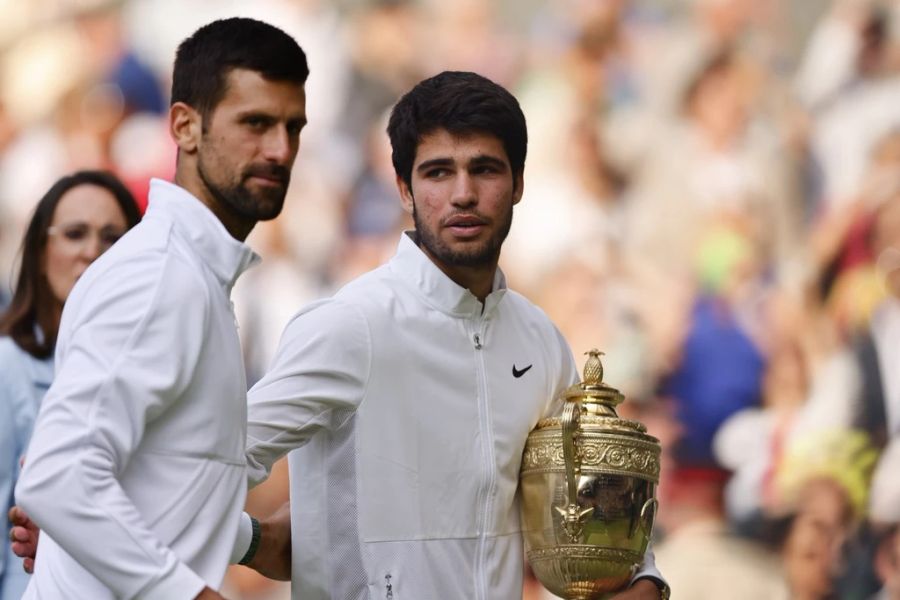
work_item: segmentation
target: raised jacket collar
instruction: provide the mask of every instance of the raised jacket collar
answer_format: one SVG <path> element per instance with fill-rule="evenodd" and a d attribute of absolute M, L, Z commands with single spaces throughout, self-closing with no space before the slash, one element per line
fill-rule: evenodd
<path fill-rule="evenodd" d="M 149 197 L 148 214 L 152 214 L 157 212 L 171 216 L 175 229 L 189 241 L 194 249 L 211 270 L 224 287 L 230 291 L 239 275 L 260 261 L 260 257 L 248 246 L 232 237 L 218 218 L 198 199 L 183 188 L 173 183 L 154 178 L 151 182 Z"/>
<path fill-rule="evenodd" d="M 462 287 L 453 281 L 431 261 L 415 242 L 415 230 L 404 231 L 399 242 L 397 252 L 388 264 L 391 271 L 398 277 L 420 292 L 428 304 L 445 313 L 461 317 L 474 317 L 483 316 L 487 319 L 494 312 L 506 293 L 506 278 L 498 266 L 495 273 L 491 293 L 486 297 L 484 306 L 468 289 Z"/>

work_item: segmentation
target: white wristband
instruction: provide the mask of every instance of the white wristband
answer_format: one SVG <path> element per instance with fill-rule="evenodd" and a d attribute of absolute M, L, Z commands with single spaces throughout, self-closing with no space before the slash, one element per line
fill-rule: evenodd
<path fill-rule="evenodd" d="M 249 514 L 242 512 L 236 537 L 234 546 L 229 559 L 229 564 L 237 564 L 245 555 L 250 546 L 252 539 L 252 522 Z"/>

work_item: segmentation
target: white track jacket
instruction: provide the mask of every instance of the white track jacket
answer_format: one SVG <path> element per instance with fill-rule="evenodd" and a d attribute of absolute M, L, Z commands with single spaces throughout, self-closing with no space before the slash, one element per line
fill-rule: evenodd
<path fill-rule="evenodd" d="M 246 387 L 240 347 L 229 295 L 237 276 L 257 259 L 248 247 L 232 238 L 211 211 L 178 186 L 154 179 L 148 211 L 142 222 L 93 264 L 80 279 L 67 301 L 58 338 L 55 380 L 41 406 L 16 495 L 18 501 L 42 529 L 35 572 L 24 598 L 30 600 L 193 599 L 205 585 L 218 589 L 224 575 L 246 493 L 245 459 Z"/>
<path fill-rule="evenodd" d="M 523 551 L 516 494 L 521 456 L 528 433 L 551 409 L 552 400 L 578 379 L 575 364 L 565 341 L 543 312 L 520 295 L 505 288 L 504 275 L 498 271 L 492 292 L 483 304 L 441 272 L 406 234 L 402 236 L 396 256 L 387 264 L 355 280 L 329 299 L 304 308 L 287 326 L 271 371 L 250 391 L 247 457 L 252 482 L 263 481 L 275 459 L 289 452 L 293 554 L 293 598 L 297 600 L 508 600 L 522 597 Z M 648 574 L 658 575 L 648 554 Z"/>

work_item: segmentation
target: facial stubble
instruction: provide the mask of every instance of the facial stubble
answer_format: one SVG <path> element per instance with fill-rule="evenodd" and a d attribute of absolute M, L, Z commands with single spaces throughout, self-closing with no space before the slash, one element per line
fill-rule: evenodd
<path fill-rule="evenodd" d="M 418 243 L 431 255 L 447 265 L 459 267 L 479 267 L 496 263 L 499 258 L 501 248 L 510 230 L 512 221 L 512 206 L 505 215 L 502 221 L 491 237 L 480 246 L 467 251 L 462 250 L 458 251 L 451 248 L 441 239 L 437 232 L 430 231 L 420 220 L 416 208 L 415 200 L 413 197 L 413 217 Z"/>
<path fill-rule="evenodd" d="M 218 203 L 240 217 L 257 221 L 271 220 L 278 216 L 282 210 L 290 177 L 289 170 L 279 165 L 251 167 L 242 172 L 238 181 L 225 185 L 215 182 L 210 175 L 204 159 L 204 152 L 198 153 L 197 172 L 203 184 Z M 246 185 L 248 179 L 257 173 L 272 176 L 280 177 L 284 184 L 280 187 L 266 188 L 253 193 Z M 217 155 L 212 158 L 221 165 Z"/>

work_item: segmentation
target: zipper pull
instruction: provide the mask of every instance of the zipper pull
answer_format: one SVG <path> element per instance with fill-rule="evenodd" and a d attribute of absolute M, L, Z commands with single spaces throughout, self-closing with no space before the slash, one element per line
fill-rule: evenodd
<path fill-rule="evenodd" d="M 474 345 L 475 349 L 481 349 L 482 347 L 481 338 L 479 333 L 475 333 L 473 337 Z"/>

